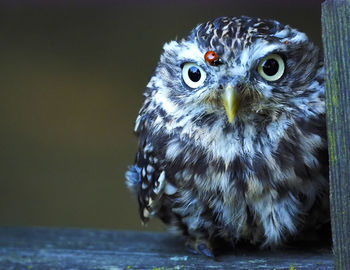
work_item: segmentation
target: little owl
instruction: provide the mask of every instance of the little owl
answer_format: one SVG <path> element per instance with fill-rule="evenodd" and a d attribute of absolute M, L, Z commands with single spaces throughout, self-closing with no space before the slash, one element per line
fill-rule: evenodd
<path fill-rule="evenodd" d="M 320 226 L 329 222 L 328 187 L 328 165 L 325 114 L 323 55 L 304 33 L 276 21 L 245 17 L 220 17 L 195 27 L 188 36 L 180 40 L 166 43 L 156 69 L 146 88 L 144 102 L 136 120 L 135 131 L 139 140 L 135 163 L 126 172 L 127 185 L 137 196 L 142 221 L 146 222 L 151 216 L 157 216 L 174 232 L 179 232 L 187 237 L 187 247 L 193 251 L 208 256 L 213 256 L 217 242 L 236 243 L 240 241 L 263 247 L 275 247 L 292 240 L 307 230 L 315 230 Z"/>

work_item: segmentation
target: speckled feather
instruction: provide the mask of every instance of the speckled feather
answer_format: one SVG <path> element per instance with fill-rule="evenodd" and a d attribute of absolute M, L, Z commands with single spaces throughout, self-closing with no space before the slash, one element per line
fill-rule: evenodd
<path fill-rule="evenodd" d="M 142 220 L 146 222 L 150 216 L 157 216 L 169 225 L 171 231 L 179 232 L 193 239 L 204 239 L 210 243 L 219 237 L 231 242 L 243 240 L 264 246 L 276 246 L 305 230 L 328 222 L 328 162 L 326 144 L 324 90 L 324 71 L 321 51 L 303 33 L 276 21 L 245 17 L 232 18 L 222 17 L 197 26 L 186 38 L 165 44 L 160 60 L 145 92 L 145 100 L 136 121 L 135 131 L 139 139 L 139 147 L 135 162 L 126 173 L 128 187 L 137 195 Z M 270 82 L 262 79 L 257 72 L 257 66 L 262 57 L 272 53 L 277 53 L 284 56 L 286 68 L 284 75 L 278 81 Z M 228 122 L 224 109 L 219 100 L 222 86 L 234 81 L 242 98 L 233 123 Z M 195 89 L 190 88 L 184 83 L 181 70 L 184 63 L 197 63 L 208 75 L 203 85 Z M 205 62 L 204 55 L 209 50 L 215 51 L 223 61 L 222 65 L 212 66 Z"/>

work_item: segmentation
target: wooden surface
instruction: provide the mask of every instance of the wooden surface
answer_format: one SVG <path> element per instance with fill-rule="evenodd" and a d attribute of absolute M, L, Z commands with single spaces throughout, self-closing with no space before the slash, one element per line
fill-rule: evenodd
<path fill-rule="evenodd" d="M 306 269 L 333 269 L 332 256 L 329 249 L 304 246 L 303 247 L 273 252 L 269 251 L 249 250 L 238 249 L 229 253 L 219 256 L 216 261 L 199 255 L 193 255 L 184 250 L 184 243 L 182 238 L 165 233 L 161 233 L 75 229 L 33 228 L 0 227 L 0 270 L 23 269 L 29 270 L 34 269 L 82 269 L 86 270 L 93 269 L 115 270 L 120 269 L 149 269 L 153 270 L 180 269 L 287 269 L 295 270 Z"/>
<path fill-rule="evenodd" d="M 327 0 L 322 5 L 322 31 L 325 54 L 326 78 L 326 100 L 330 165 L 330 194 L 332 225 L 332 234 L 335 257 L 335 268 L 350 270 L 350 1 L 340 0 Z"/>

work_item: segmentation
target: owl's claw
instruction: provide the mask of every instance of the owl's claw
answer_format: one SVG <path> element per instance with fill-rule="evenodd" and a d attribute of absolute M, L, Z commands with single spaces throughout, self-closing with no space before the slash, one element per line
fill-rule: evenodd
<path fill-rule="evenodd" d="M 189 252 L 195 255 L 199 255 L 199 252 L 195 249 L 189 244 L 184 245 L 186 246 L 188 252 Z"/>
<path fill-rule="evenodd" d="M 215 258 L 215 257 L 208 246 L 205 243 L 201 243 L 197 245 L 197 250 L 202 254 L 206 256 L 211 258 Z"/>
<path fill-rule="evenodd" d="M 212 258 L 214 259 L 215 257 L 212 251 L 212 248 L 209 242 L 205 240 L 201 239 L 198 239 L 194 240 L 190 239 L 186 241 L 186 246 L 188 250 L 188 251 L 196 255 L 201 254 L 207 257 Z"/>

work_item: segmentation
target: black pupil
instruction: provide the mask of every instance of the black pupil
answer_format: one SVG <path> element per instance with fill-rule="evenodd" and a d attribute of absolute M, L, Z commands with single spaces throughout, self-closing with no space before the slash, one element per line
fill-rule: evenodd
<path fill-rule="evenodd" d="M 269 76 L 273 76 L 274 75 L 278 72 L 279 66 L 278 62 L 274 59 L 269 59 L 264 62 L 262 67 L 265 74 Z"/>
<path fill-rule="evenodd" d="M 189 78 L 194 82 L 198 82 L 199 81 L 201 77 L 201 73 L 200 71 L 197 67 L 193 66 L 189 68 L 188 73 Z"/>

